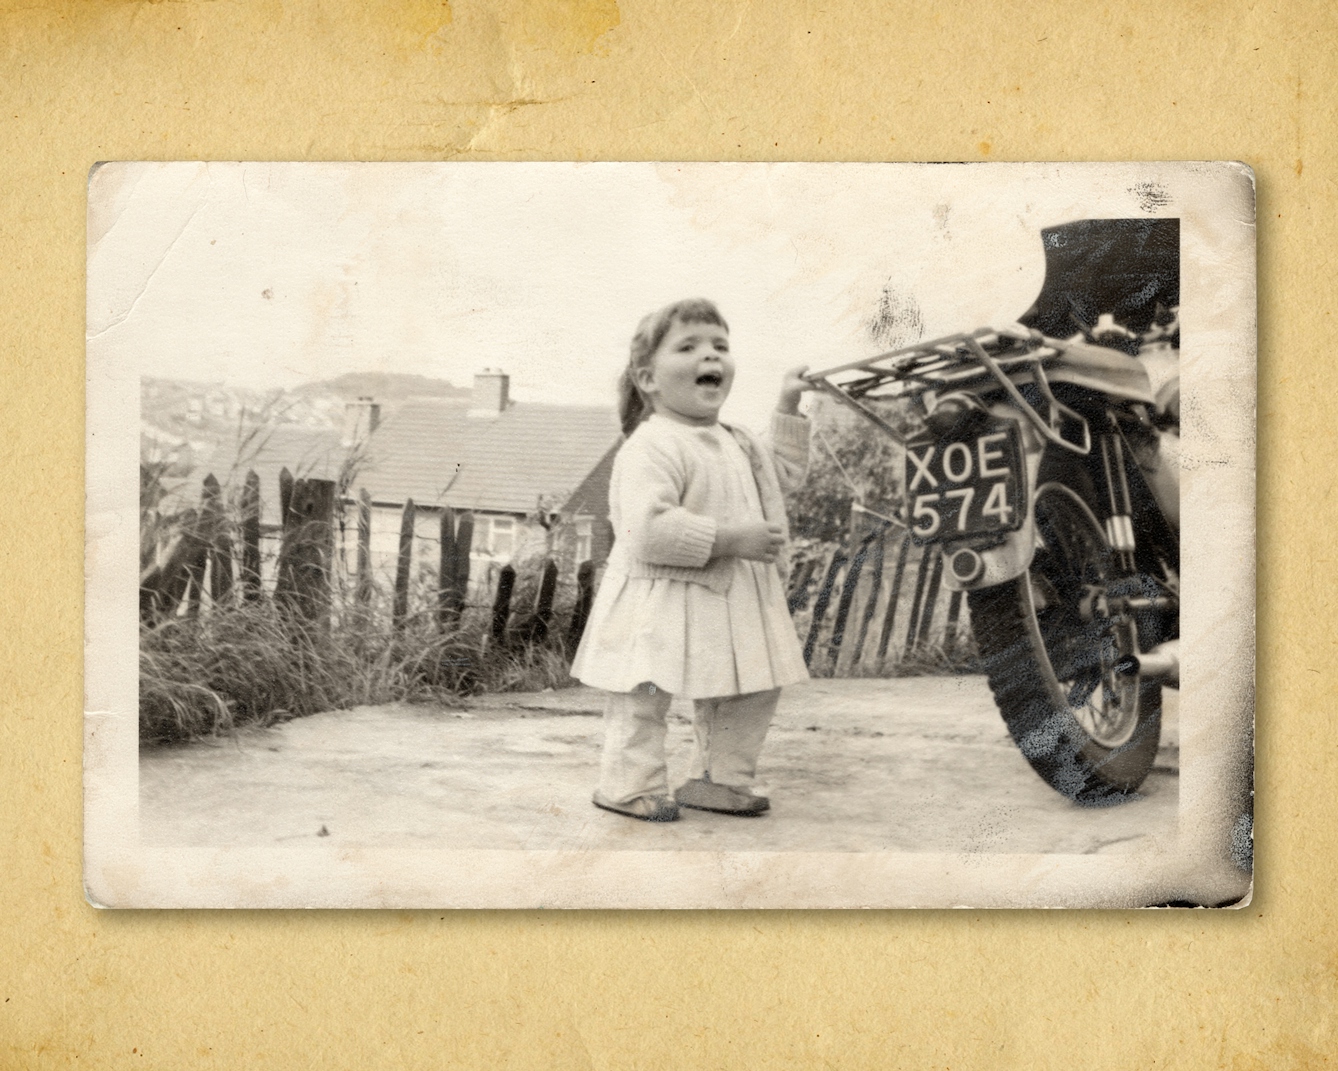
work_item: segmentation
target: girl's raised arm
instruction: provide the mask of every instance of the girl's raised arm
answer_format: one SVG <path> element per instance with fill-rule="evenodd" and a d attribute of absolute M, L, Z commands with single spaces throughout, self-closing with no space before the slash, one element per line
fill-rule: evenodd
<path fill-rule="evenodd" d="M 804 392 L 816 389 L 814 384 L 802 377 L 808 366 L 802 365 L 789 370 L 783 378 L 780 395 L 770 429 L 769 442 L 776 465 L 777 475 L 782 491 L 786 493 L 794 491 L 804 482 L 809 464 L 810 436 L 811 427 L 808 420 L 798 413 L 798 402 Z"/>
<path fill-rule="evenodd" d="M 809 366 L 801 365 L 788 370 L 783 377 L 777 411 L 787 415 L 798 415 L 798 405 L 801 395 L 816 388 L 813 383 L 804 378 Z"/>

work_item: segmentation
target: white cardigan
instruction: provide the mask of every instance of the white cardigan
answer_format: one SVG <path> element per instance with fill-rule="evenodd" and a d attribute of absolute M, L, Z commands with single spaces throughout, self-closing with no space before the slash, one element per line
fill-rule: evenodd
<path fill-rule="evenodd" d="M 610 481 L 610 516 L 616 538 L 605 575 L 679 579 L 701 584 L 721 594 L 727 591 L 734 571 L 730 558 L 710 559 L 719 524 L 736 523 L 736 518 L 724 516 L 726 470 L 711 437 L 666 417 L 653 415 L 633 432 L 616 455 Z M 783 494 L 802 483 L 808 464 L 810 426 L 806 417 L 773 413 L 770 444 L 746 429 L 725 426 L 740 444 L 751 463 L 766 521 L 780 525 L 788 542 L 788 524 Z M 782 579 L 788 576 L 788 557 L 783 546 L 777 562 Z"/>

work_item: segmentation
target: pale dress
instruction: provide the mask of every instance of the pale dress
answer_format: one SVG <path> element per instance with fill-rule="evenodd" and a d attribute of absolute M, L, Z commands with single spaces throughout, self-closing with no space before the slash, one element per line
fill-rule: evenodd
<path fill-rule="evenodd" d="M 589 686 L 624 693 L 647 681 L 666 692 L 693 699 L 732 696 L 768 690 L 809 679 L 787 603 L 783 579 L 776 565 L 735 558 L 728 591 L 722 595 L 689 580 L 607 575 L 598 592 L 571 674 Z M 727 430 L 718 425 L 708 429 L 682 429 L 688 435 L 710 434 L 717 439 L 728 469 L 726 514 L 732 524 L 765 520 L 751 464 L 742 447 Z"/>

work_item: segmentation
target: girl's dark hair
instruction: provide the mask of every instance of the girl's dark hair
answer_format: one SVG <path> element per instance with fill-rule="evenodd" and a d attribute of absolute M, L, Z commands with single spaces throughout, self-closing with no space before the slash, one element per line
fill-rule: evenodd
<path fill-rule="evenodd" d="M 728 325 L 715 305 L 708 300 L 698 298 L 676 302 L 648 315 L 641 320 L 631 341 L 629 362 L 621 374 L 618 387 L 620 420 L 624 435 L 630 435 L 650 413 L 650 405 L 635 382 L 635 371 L 647 366 L 672 325 L 676 322 L 687 324 L 701 323 L 717 325 L 728 332 Z"/>

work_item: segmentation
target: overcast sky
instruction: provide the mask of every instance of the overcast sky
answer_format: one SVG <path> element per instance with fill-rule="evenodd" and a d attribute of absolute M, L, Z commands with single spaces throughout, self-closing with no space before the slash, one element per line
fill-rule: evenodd
<path fill-rule="evenodd" d="M 678 297 L 705 296 L 715 300 L 729 322 L 739 373 L 725 416 L 757 425 L 765 421 L 783 370 L 796 363 L 827 367 L 925 337 L 1011 321 L 1028 309 L 1044 279 L 1039 229 L 1077 217 L 1140 215 L 1127 175 L 1046 165 L 769 165 L 113 163 L 98 170 L 90 183 L 88 309 L 89 361 L 131 375 L 189 378 L 267 389 L 363 370 L 416 373 L 467 385 L 484 366 L 507 371 L 518 400 L 609 405 L 632 331 L 641 315 Z M 901 322 L 878 337 L 869 330 L 886 293 Z"/>

